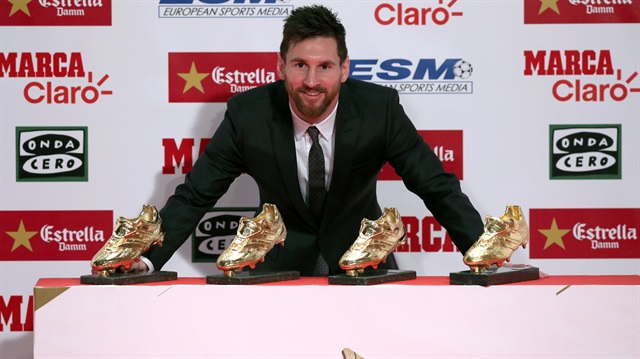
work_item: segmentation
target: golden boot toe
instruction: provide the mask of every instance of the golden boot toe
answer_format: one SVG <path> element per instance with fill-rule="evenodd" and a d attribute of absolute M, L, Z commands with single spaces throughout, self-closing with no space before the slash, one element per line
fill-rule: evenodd
<path fill-rule="evenodd" d="M 140 255 L 152 246 L 156 244 L 161 245 L 164 238 L 164 233 L 162 230 L 162 221 L 155 207 L 151 205 L 143 205 L 143 209 L 138 217 L 132 219 L 121 217 L 117 219 L 115 228 L 110 238 L 101 249 L 94 256 L 91 262 L 92 269 L 105 276 L 115 272 L 116 269 L 120 267 L 130 268 L 132 262 L 139 261 Z"/>
<path fill-rule="evenodd" d="M 349 250 L 344 253 L 339 262 L 339 266 L 346 271 L 348 276 L 356 276 L 364 271 L 367 266 L 371 266 L 376 270 L 380 262 L 385 262 L 388 255 L 395 250 L 397 246 L 405 243 L 406 239 L 406 231 L 399 213 L 396 208 L 385 208 L 383 215 L 378 220 L 374 221 L 365 218 L 362 220 L 358 238 L 352 245 Z"/>
<path fill-rule="evenodd" d="M 485 270 L 490 266 L 495 264 L 501 267 L 504 261 L 509 261 L 512 255 L 519 246 L 525 248 L 529 241 L 529 229 L 520 207 L 516 205 L 508 205 L 503 216 L 499 217 L 486 216 L 484 227 L 484 232 L 480 237 L 465 254 L 463 259 L 464 263 L 470 267 L 472 272 L 479 273 Z"/>
<path fill-rule="evenodd" d="M 228 247 L 218 258 L 216 264 L 219 269 L 224 271 L 225 275 L 232 276 L 241 271 L 243 267 L 248 266 L 253 269 L 257 263 L 264 260 L 265 255 L 277 244 L 284 245 L 287 233 L 284 223 L 276 206 L 272 204 L 264 203 L 262 212 L 257 217 L 253 218 L 241 217 L 236 236 Z"/>

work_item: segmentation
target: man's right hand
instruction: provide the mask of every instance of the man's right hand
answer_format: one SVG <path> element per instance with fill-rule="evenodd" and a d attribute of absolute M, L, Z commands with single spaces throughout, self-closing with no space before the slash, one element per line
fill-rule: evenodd
<path fill-rule="evenodd" d="M 148 271 L 149 269 L 145 262 L 141 261 L 135 261 L 131 263 L 131 265 L 130 269 L 125 269 L 124 267 L 120 267 L 121 271 L 127 273 L 125 272 L 140 271 Z"/>

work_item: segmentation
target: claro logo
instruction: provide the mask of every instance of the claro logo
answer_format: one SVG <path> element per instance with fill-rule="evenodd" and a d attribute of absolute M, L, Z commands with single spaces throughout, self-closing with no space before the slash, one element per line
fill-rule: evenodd
<path fill-rule="evenodd" d="M 393 25 L 402 26 L 406 25 L 411 26 L 421 26 L 436 25 L 441 26 L 447 24 L 452 17 L 458 17 L 464 14 L 460 11 L 451 10 L 458 0 L 438 0 L 438 5 L 434 7 L 417 7 L 411 6 L 413 2 L 409 4 L 401 3 L 383 3 L 377 6 L 374 11 L 374 17 L 377 23 L 384 26 Z"/>
<path fill-rule="evenodd" d="M 561 102 L 573 101 L 578 102 L 598 102 L 613 101 L 618 102 L 626 100 L 631 93 L 640 93 L 640 87 L 633 87 L 632 83 L 637 82 L 638 75 L 637 71 L 626 77 L 622 75 L 622 70 L 614 68 L 611 50 L 541 50 L 537 51 L 525 50 L 524 55 L 525 65 L 524 76 L 553 76 L 562 77 L 553 84 L 551 91 L 554 98 Z M 597 76 L 597 80 L 589 80 Z M 615 80 L 609 79 L 615 75 Z"/>
<path fill-rule="evenodd" d="M 79 103 L 94 104 L 104 95 L 111 95 L 113 91 L 101 89 L 110 76 L 106 74 L 96 79 L 91 71 L 86 71 L 81 53 L 77 52 L 68 53 L 60 52 L 51 53 L 47 52 L 24 52 L 20 53 L 12 52 L 0 52 L 0 78 L 6 77 L 13 78 L 27 78 L 34 79 L 26 84 L 23 91 L 23 95 L 26 101 L 31 104 L 74 104 Z M 59 82 L 59 78 L 66 78 L 77 79 L 74 84 L 69 84 L 69 81 Z"/>

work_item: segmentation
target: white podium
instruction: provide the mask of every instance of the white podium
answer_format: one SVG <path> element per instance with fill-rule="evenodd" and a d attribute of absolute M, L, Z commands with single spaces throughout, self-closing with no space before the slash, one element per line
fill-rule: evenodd
<path fill-rule="evenodd" d="M 81 285 L 78 279 L 40 279 L 35 287 L 34 358 L 324 358 L 341 359 L 341 349 L 348 347 L 367 359 L 380 358 L 587 358 L 640 358 L 640 276 L 559 276 L 528 282 L 488 287 L 448 285 L 448 277 L 419 277 L 415 280 L 371 286 L 329 286 L 326 278 L 304 278 L 294 281 L 249 286 L 207 285 L 204 278 L 180 278 L 176 281 L 126 286 L 103 286 Z"/>

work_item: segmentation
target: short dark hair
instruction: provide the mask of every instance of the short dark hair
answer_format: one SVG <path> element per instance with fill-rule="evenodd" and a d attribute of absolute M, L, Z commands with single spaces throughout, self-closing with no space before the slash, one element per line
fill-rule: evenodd
<path fill-rule="evenodd" d="M 346 45 L 346 31 L 337 16 L 337 13 L 334 13 L 329 9 L 321 5 L 313 5 L 295 8 L 285 20 L 283 28 L 283 36 L 280 48 L 280 55 L 283 61 L 290 47 L 306 39 L 317 37 L 327 37 L 334 38 L 337 43 L 338 54 L 341 64 L 348 57 L 348 51 Z"/>

